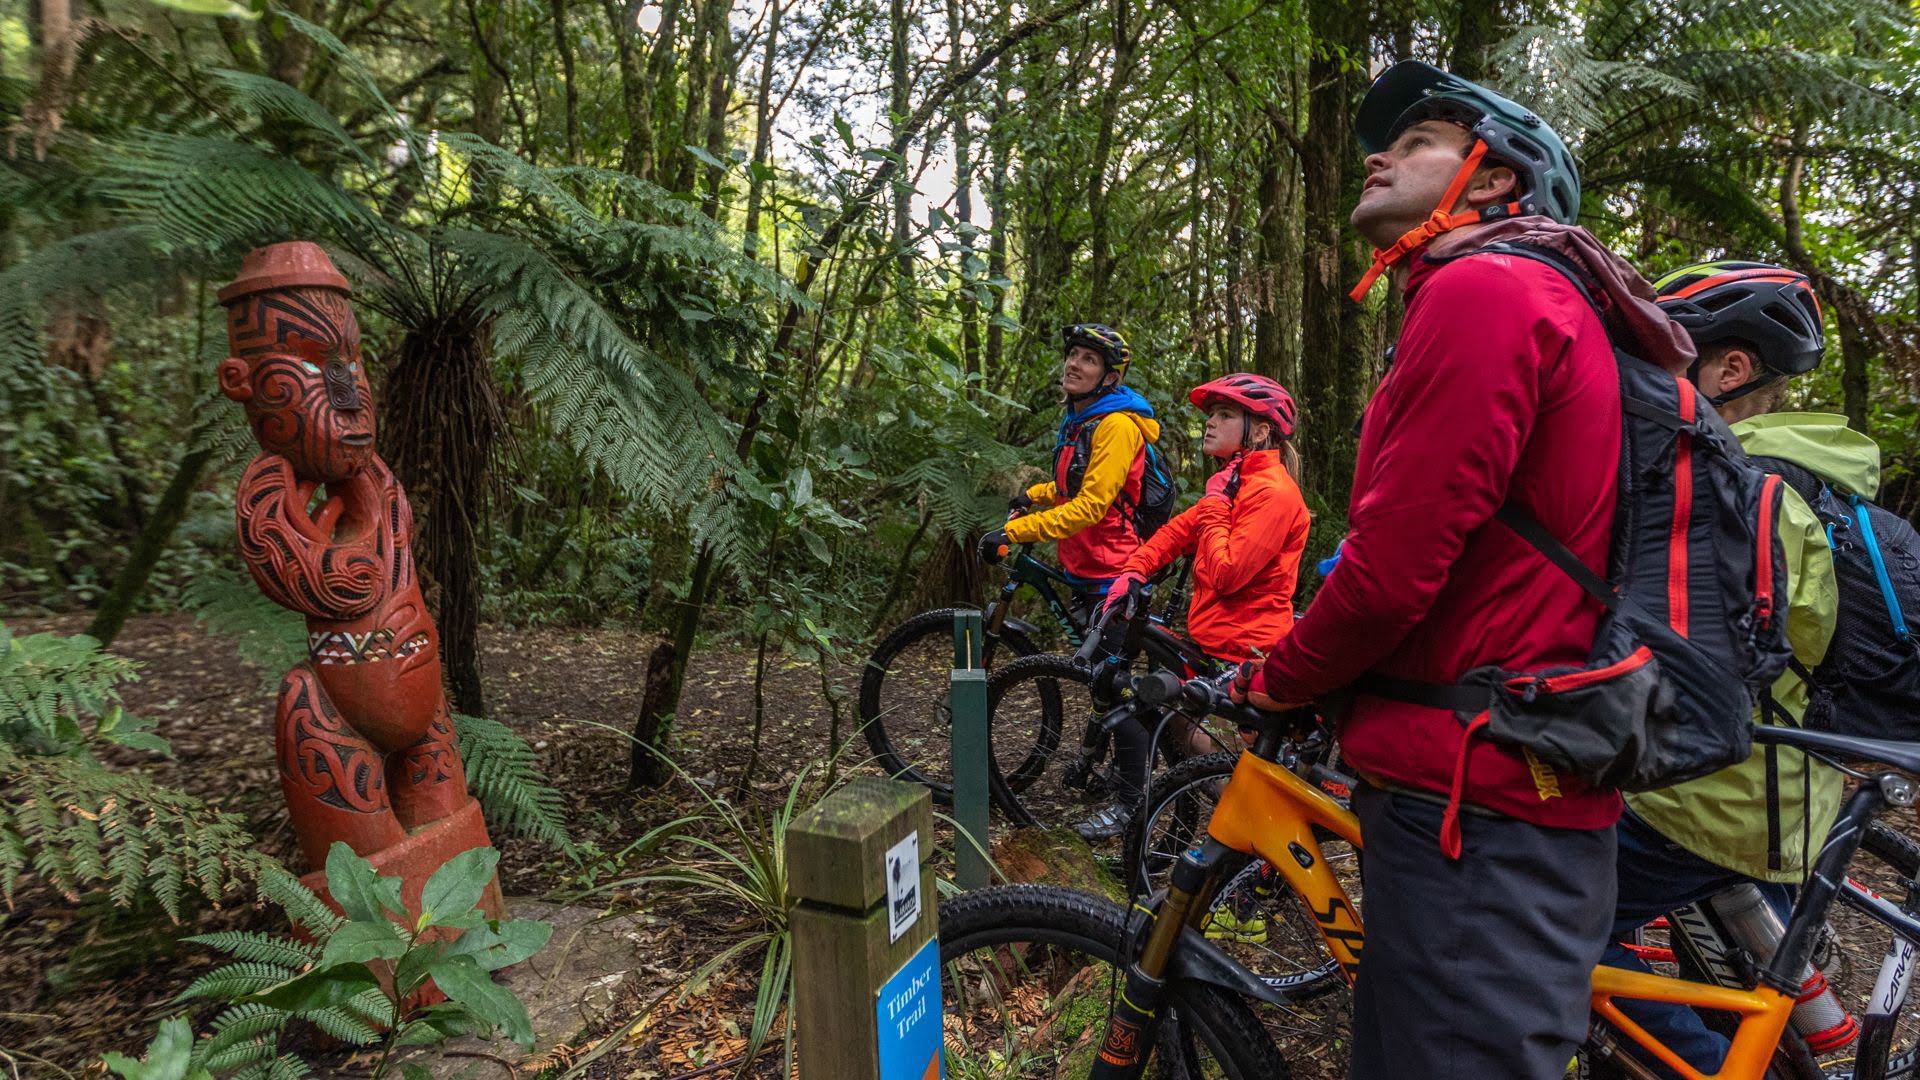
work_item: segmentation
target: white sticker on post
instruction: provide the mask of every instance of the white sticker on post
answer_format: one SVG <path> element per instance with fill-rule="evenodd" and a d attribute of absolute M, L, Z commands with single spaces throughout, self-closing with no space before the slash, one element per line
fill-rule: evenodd
<path fill-rule="evenodd" d="M 921 879 L 918 848 L 918 835 L 917 830 L 886 851 L 885 868 L 890 931 L 890 943 L 897 940 L 919 920 L 922 902 L 920 891 Z"/>

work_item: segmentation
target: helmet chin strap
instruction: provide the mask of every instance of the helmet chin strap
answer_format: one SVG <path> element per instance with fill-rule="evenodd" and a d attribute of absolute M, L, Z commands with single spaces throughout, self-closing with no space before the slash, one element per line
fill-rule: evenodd
<path fill-rule="evenodd" d="M 1717 410 L 1728 403 L 1770 386 L 1787 376 L 1763 367 L 1760 375 L 1733 389 L 1707 398 L 1709 404 Z M 1697 359 L 1688 370 L 1687 377 L 1690 382 L 1697 380 L 1701 362 Z"/>
<path fill-rule="evenodd" d="M 1473 175 L 1489 149 L 1484 140 L 1476 139 L 1464 162 L 1426 221 L 1404 233 L 1388 248 L 1374 250 L 1372 265 L 1349 295 L 1350 301 L 1359 302 L 1383 273 L 1418 248 L 1443 233 L 1464 225 L 1517 215 L 1522 211 L 1518 201 L 1451 213 L 1450 208 L 1458 203 Z"/>
<path fill-rule="evenodd" d="M 1096 399 L 1114 391 L 1122 384 L 1118 381 L 1108 386 L 1105 381 L 1108 371 L 1103 371 L 1100 380 L 1092 390 L 1079 394 L 1066 393 L 1066 400 L 1070 411 L 1078 411 L 1078 406 L 1082 403 Z"/>

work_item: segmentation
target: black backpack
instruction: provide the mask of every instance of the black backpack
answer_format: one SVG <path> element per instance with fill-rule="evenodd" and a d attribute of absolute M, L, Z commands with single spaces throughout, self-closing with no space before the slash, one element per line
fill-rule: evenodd
<path fill-rule="evenodd" d="M 1755 463 L 1777 473 L 1809 504 L 1826 528 L 1839 588 L 1838 617 L 1825 659 L 1810 672 L 1796 663 L 1795 669 L 1809 688 L 1809 704 L 1801 723 L 1807 728 L 1863 737 L 1898 740 L 1920 739 L 1920 643 L 1907 622 L 1909 611 L 1920 617 L 1920 535 L 1907 520 L 1856 494 L 1838 492 L 1806 468 L 1784 459 L 1756 456 Z"/>
<path fill-rule="evenodd" d="M 1599 788 L 1644 791 L 1694 779 L 1747 759 L 1757 696 L 1785 669 L 1791 655 L 1785 635 L 1785 565 L 1777 525 L 1782 480 L 1753 466 L 1726 425 L 1689 381 L 1633 355 L 1614 342 L 1623 414 L 1618 494 L 1607 578 L 1603 580 L 1524 509 L 1510 502 L 1495 516 L 1607 608 L 1586 665 L 1533 671 L 1480 667 L 1450 686 L 1368 676 L 1358 689 L 1396 699 L 1452 709 L 1468 727 Z M 1495 244 L 1479 251 L 1545 262 L 1567 277 L 1608 324 L 1581 269 L 1553 251 L 1517 244 Z"/>
<path fill-rule="evenodd" d="M 1122 513 L 1131 521 L 1139 540 L 1147 540 L 1170 520 L 1174 512 L 1179 490 L 1173 472 L 1152 441 L 1144 441 L 1144 460 L 1138 503 L 1128 500 L 1123 487 L 1120 497 Z M 1080 424 L 1074 431 L 1072 456 L 1067 471 L 1067 486 L 1060 493 L 1063 499 L 1068 498 L 1078 489 L 1091 455 L 1093 432 L 1102 418 Z"/>

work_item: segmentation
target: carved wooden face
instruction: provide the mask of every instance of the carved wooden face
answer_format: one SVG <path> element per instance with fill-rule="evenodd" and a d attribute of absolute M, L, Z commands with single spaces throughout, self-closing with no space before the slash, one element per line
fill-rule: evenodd
<path fill-rule="evenodd" d="M 371 392 L 361 355 L 359 328 L 345 293 L 329 288 L 299 287 L 258 292 L 238 299 L 229 306 L 228 330 L 232 355 L 219 365 L 220 388 L 229 398 L 244 403 L 255 436 L 263 450 L 286 457 L 301 480 L 331 483 L 341 481 L 365 468 L 374 451 L 375 419 Z"/>

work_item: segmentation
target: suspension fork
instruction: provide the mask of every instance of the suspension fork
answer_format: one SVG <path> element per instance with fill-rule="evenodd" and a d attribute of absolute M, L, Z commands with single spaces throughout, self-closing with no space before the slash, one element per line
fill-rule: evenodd
<path fill-rule="evenodd" d="M 1125 967 L 1123 987 L 1114 1006 L 1102 1044 L 1088 1080 L 1135 1080 L 1143 1075 L 1162 1020 L 1167 983 L 1166 973 L 1184 928 L 1200 929 L 1222 883 L 1224 863 L 1233 850 L 1209 838 L 1202 847 L 1185 852 L 1172 870 L 1169 892 L 1149 922 L 1137 957 Z"/>

